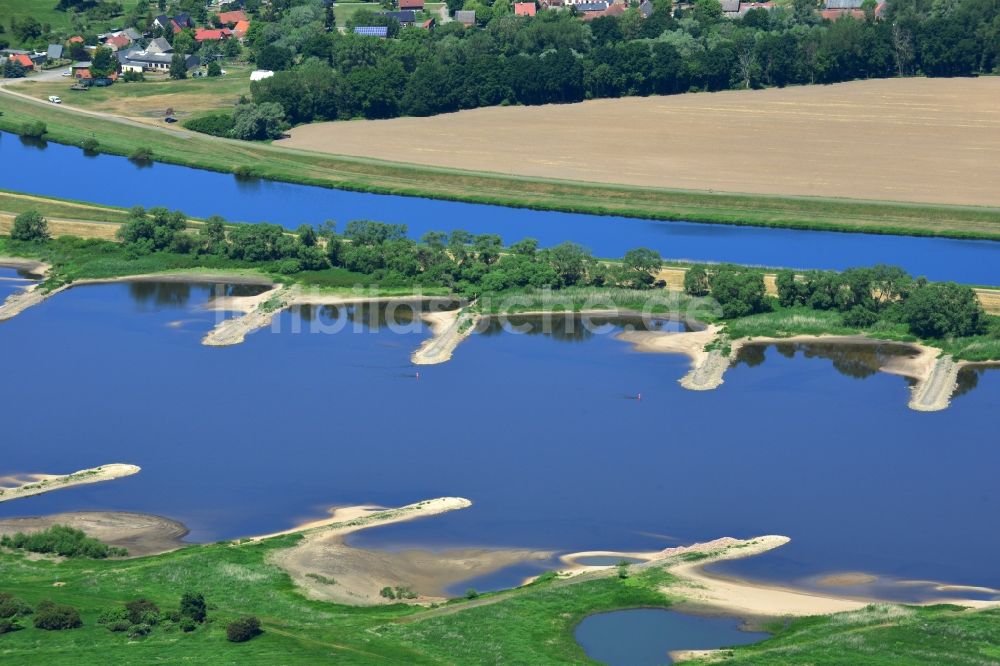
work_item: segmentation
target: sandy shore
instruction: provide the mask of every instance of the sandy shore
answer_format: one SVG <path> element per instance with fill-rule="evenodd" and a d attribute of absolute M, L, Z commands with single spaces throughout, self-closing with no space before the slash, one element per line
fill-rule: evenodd
<path fill-rule="evenodd" d="M 443 363 L 450 360 L 457 346 L 473 333 L 481 318 L 478 313 L 470 313 L 465 308 L 452 311 L 425 313 L 421 315 L 423 321 L 431 327 L 432 335 L 411 355 L 411 362 L 418 365 L 427 365 Z"/>
<path fill-rule="evenodd" d="M 8 296 L 0 305 L 0 321 L 11 319 L 26 310 L 40 303 L 67 287 L 61 287 L 45 293 L 41 288 L 41 282 L 28 285 L 22 290 Z M 0 266 L 29 270 L 43 280 L 51 268 L 48 264 L 33 260 L 18 258 L 0 257 Z"/>
<path fill-rule="evenodd" d="M 213 303 L 210 307 L 215 310 L 244 312 L 242 316 L 224 320 L 204 336 L 201 344 L 209 346 L 228 346 L 242 343 L 248 334 L 270 325 L 276 315 L 289 306 L 289 289 L 282 285 L 255 296 L 226 298 Z"/>
<path fill-rule="evenodd" d="M 690 332 L 629 331 L 618 334 L 617 339 L 633 344 L 634 349 L 641 352 L 662 353 L 677 353 L 687 355 L 691 361 L 691 369 L 679 382 L 685 388 L 692 390 L 710 390 L 716 388 L 723 383 L 723 376 L 730 363 L 730 359 L 717 350 L 706 351 L 705 347 L 715 340 L 722 328 L 714 325 L 700 331 Z"/>
<path fill-rule="evenodd" d="M 306 537 L 293 547 L 275 552 L 269 560 L 287 571 L 309 597 L 356 605 L 371 605 L 393 602 L 378 595 L 383 587 L 406 587 L 418 595 L 407 602 L 424 603 L 444 600 L 444 590 L 450 585 L 524 561 L 552 557 L 548 552 L 508 549 L 459 549 L 437 552 L 421 549 L 394 551 L 367 550 L 349 546 L 344 542 L 347 536 L 361 530 L 438 514 L 471 506 L 471 502 L 463 498 L 438 498 L 394 509 L 366 506 L 333 510 L 329 518 L 305 524 L 289 530 L 252 539 L 256 540 L 292 533 L 302 533 Z"/>
<path fill-rule="evenodd" d="M 43 530 L 57 524 L 78 529 L 106 544 L 127 549 L 129 557 L 138 557 L 168 552 L 187 545 L 182 540 L 189 530 L 181 523 L 159 516 L 138 513 L 101 511 L 97 512 L 70 512 L 37 517 L 24 517 L 0 519 L 0 534 L 27 533 Z"/>
<path fill-rule="evenodd" d="M 657 353 L 680 353 L 688 356 L 692 362 L 691 369 L 680 381 L 682 386 L 690 390 L 711 390 L 724 383 L 724 374 L 743 347 L 750 345 L 813 343 L 853 345 L 891 344 L 909 348 L 915 353 L 911 356 L 894 356 L 886 359 L 878 371 L 916 379 L 908 406 L 916 411 L 936 411 L 946 409 L 957 384 L 958 373 L 963 367 L 981 365 L 964 361 L 955 361 L 951 356 L 943 355 L 940 349 L 921 344 L 889 341 L 861 336 L 819 335 L 802 335 L 786 337 L 758 337 L 733 340 L 730 344 L 730 353 L 727 357 L 718 350 L 705 351 L 705 347 L 717 339 L 722 327 L 712 326 L 702 331 L 687 333 L 674 333 L 655 331 L 634 331 L 618 334 L 617 339 L 631 343 L 637 351 Z"/>
<path fill-rule="evenodd" d="M 137 474 L 142 468 L 129 464 L 114 463 L 75 472 L 65 475 L 33 474 L 13 475 L 0 478 L 0 502 L 8 501 L 40 494 L 56 490 L 117 479 Z"/>

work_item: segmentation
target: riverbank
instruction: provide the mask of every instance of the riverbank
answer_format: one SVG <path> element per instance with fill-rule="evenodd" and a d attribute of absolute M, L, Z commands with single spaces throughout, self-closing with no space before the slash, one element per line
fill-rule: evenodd
<path fill-rule="evenodd" d="M 941 349 L 919 343 L 885 340 L 858 335 L 797 335 L 785 337 L 762 337 L 744 338 L 728 341 L 723 340 L 725 329 L 719 325 L 702 331 L 683 333 L 672 333 L 656 331 L 631 331 L 618 334 L 617 339 L 631 344 L 636 351 L 651 353 L 675 353 L 687 355 L 691 360 L 691 370 L 678 381 L 689 390 L 712 390 L 724 384 L 724 375 L 744 347 L 783 344 L 807 344 L 814 343 L 850 346 L 857 345 L 891 344 L 911 350 L 913 355 L 888 357 L 877 367 L 880 372 L 907 377 L 914 380 L 908 405 L 911 410 L 932 412 L 946 409 L 957 386 L 958 374 L 963 368 L 993 366 L 998 362 L 957 361 Z M 728 352 L 723 349 L 723 344 L 728 344 Z"/>
<path fill-rule="evenodd" d="M 305 524 L 287 531 L 252 539 L 256 541 L 291 534 L 301 534 L 304 538 L 291 547 L 274 552 L 269 561 L 287 572 L 299 588 L 310 598 L 352 605 L 370 606 L 400 602 L 421 604 L 440 603 L 447 600 L 446 589 L 457 583 L 527 561 L 549 559 L 553 553 L 521 549 L 489 549 L 465 548 L 436 551 L 415 548 L 393 551 L 358 548 L 347 544 L 347 537 L 359 531 L 440 514 L 469 507 L 473 503 L 463 498 L 436 498 L 394 509 L 370 506 L 349 507 L 332 510 L 330 518 Z M 385 588 L 404 591 L 391 597 L 382 593 Z"/>
<path fill-rule="evenodd" d="M 67 526 L 81 531 L 107 545 L 127 549 L 129 558 L 143 557 L 169 552 L 190 544 L 182 541 L 189 531 L 183 523 L 160 516 L 128 512 L 106 511 L 81 511 L 28 517 L 0 518 L 0 534 L 29 533 L 46 530 L 54 525 Z"/>
<path fill-rule="evenodd" d="M 115 463 L 78 471 L 64 475 L 38 474 L 22 474 L 0 477 L 0 492 L 0 502 L 4 502 L 77 486 L 113 480 L 133 475 L 141 471 L 139 466 L 128 464 Z"/>
<path fill-rule="evenodd" d="M 100 152 L 128 156 L 141 148 L 151 150 L 156 161 L 268 179 L 356 191 L 451 200 L 546 210 L 664 220 L 889 234 L 936 236 L 1000 240 L 1000 209 L 815 198 L 767 196 L 621 186 L 502 175 L 330 155 L 206 136 L 183 131 L 105 119 L 20 96 L 8 86 L 0 86 L 0 130 L 19 132 L 26 122 L 41 121 L 47 126 L 46 140 L 77 146 L 97 133 Z"/>

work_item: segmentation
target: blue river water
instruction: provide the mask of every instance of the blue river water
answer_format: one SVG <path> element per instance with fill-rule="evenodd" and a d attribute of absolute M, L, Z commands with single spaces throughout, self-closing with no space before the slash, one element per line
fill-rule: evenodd
<path fill-rule="evenodd" d="M 1000 587 L 1000 531 L 989 529 L 1000 509 L 995 477 L 1000 461 L 994 418 L 1000 399 L 1000 371 L 985 371 L 963 378 L 963 391 L 944 412 L 920 413 L 907 409 L 907 380 L 865 370 L 864 359 L 792 346 L 763 349 L 730 370 L 722 387 L 710 392 L 685 392 L 676 381 L 688 369 L 685 357 L 639 353 L 609 335 L 521 335 L 493 330 L 471 336 L 447 364 L 420 367 L 419 379 L 408 357 L 428 334 L 424 327 L 353 323 L 330 335 L 312 331 L 348 316 L 323 307 L 281 315 L 278 331 L 262 330 L 234 348 L 208 348 L 199 343 L 217 316 L 202 308 L 212 291 L 205 285 L 135 283 L 76 287 L 0 325 L 0 400 L 5 442 L 0 473 L 66 472 L 114 461 L 141 465 L 138 476 L 0 504 L 0 517 L 95 509 L 153 512 L 188 524 L 192 540 L 205 541 L 269 532 L 323 516 L 329 506 L 371 503 L 395 506 L 437 496 L 465 496 L 475 503 L 469 509 L 358 534 L 356 544 L 372 547 L 512 546 L 556 550 L 649 550 L 723 536 L 788 535 L 793 541 L 774 553 L 727 565 L 726 571 L 788 581 L 834 571 L 869 571 L 893 577 Z M 478 590 L 512 584 L 531 572 L 525 565 L 476 583 Z"/>
<path fill-rule="evenodd" d="M 81 149 L 50 143 L 43 147 L 10 134 L 0 133 L 0 161 L 4 166 L 0 186 L 4 189 L 120 206 L 164 206 L 200 217 L 218 214 L 230 220 L 254 222 L 266 221 L 291 227 L 330 220 L 343 224 L 355 218 L 407 224 L 414 238 L 432 230 L 465 229 L 474 233 L 500 233 L 508 243 L 532 236 L 548 247 L 570 239 L 589 248 L 599 257 L 619 257 L 633 247 L 656 248 L 664 257 L 700 261 L 728 261 L 755 265 L 831 269 L 887 263 L 900 265 L 914 275 L 981 285 L 1000 283 L 1000 242 L 825 232 L 671 222 L 526 210 L 416 198 L 366 194 L 253 179 L 248 181 L 229 175 L 164 164 L 137 165 L 120 156 L 86 155 Z"/>
<path fill-rule="evenodd" d="M 590 615 L 576 627 L 575 637 L 590 658 L 610 666 L 656 666 L 675 663 L 668 655 L 669 650 L 712 649 L 753 643 L 767 638 L 768 634 L 760 632 L 744 632 L 739 630 L 739 621 L 734 619 L 697 617 L 660 609 L 642 608 Z"/>

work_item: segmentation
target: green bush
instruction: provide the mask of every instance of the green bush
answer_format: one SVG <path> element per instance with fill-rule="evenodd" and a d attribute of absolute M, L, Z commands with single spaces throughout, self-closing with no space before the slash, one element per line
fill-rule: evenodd
<path fill-rule="evenodd" d="M 125 608 L 129 621 L 133 624 L 156 624 L 159 620 L 159 609 L 155 603 L 145 598 L 139 598 L 126 603 Z"/>
<path fill-rule="evenodd" d="M 108 546 L 95 539 L 86 536 L 84 532 L 62 525 L 54 525 L 45 530 L 29 534 L 19 532 L 12 536 L 4 535 L 0 538 L 0 546 L 40 553 L 50 553 L 69 558 L 80 557 L 95 559 L 103 559 L 109 556 L 120 556 L 128 554 L 125 549 Z"/>
<path fill-rule="evenodd" d="M 214 136 L 227 137 L 231 137 L 234 125 L 234 121 L 231 114 L 221 113 L 217 113 L 189 119 L 182 123 L 185 128 L 198 132 Z"/>
<path fill-rule="evenodd" d="M 93 153 L 98 151 L 100 145 L 97 139 L 93 137 L 88 137 L 82 141 L 80 145 L 83 150 L 90 153 Z"/>
<path fill-rule="evenodd" d="M 197 627 L 197 623 L 190 618 L 184 617 L 179 623 L 179 627 L 183 632 L 188 633 L 194 631 Z"/>
<path fill-rule="evenodd" d="M 38 604 L 33 623 L 36 628 L 47 630 L 62 630 L 78 628 L 83 624 L 78 610 L 72 606 L 57 604 L 51 601 L 44 601 Z"/>
<path fill-rule="evenodd" d="M 109 623 L 105 625 L 109 631 L 118 633 L 128 631 L 132 625 L 127 619 L 121 619 Z"/>
<path fill-rule="evenodd" d="M 126 622 L 126 629 L 128 625 L 129 611 L 123 606 L 113 606 L 103 609 L 97 619 L 98 624 L 109 626 L 122 622 Z"/>
<path fill-rule="evenodd" d="M 204 597 L 201 593 L 187 592 L 182 595 L 180 606 L 180 612 L 182 617 L 188 618 L 195 622 L 200 623 L 205 621 L 207 614 L 207 609 Z"/>
<path fill-rule="evenodd" d="M 259 619 L 250 615 L 236 620 L 228 624 L 226 630 L 227 639 L 231 642 L 244 642 L 250 640 L 262 632 Z"/>
<path fill-rule="evenodd" d="M 152 149 L 145 147 L 136 147 L 129 155 L 129 159 L 138 162 L 148 162 L 152 161 L 153 155 Z"/>
<path fill-rule="evenodd" d="M 0 619 L 0 635 L 20 630 L 23 628 L 16 619 L 8 618 Z"/>
<path fill-rule="evenodd" d="M 141 623 L 133 625 L 128 628 L 128 636 L 131 638 L 141 637 L 150 634 L 152 629 L 150 625 Z"/>
<path fill-rule="evenodd" d="M 19 133 L 21 136 L 38 139 L 42 139 L 47 132 L 47 127 L 45 123 L 41 121 L 30 121 L 23 124 Z"/>
<path fill-rule="evenodd" d="M 478 597 L 479 593 L 473 588 L 466 589 L 465 597 L 470 600 Z"/>
<path fill-rule="evenodd" d="M 0 619 L 8 619 L 26 616 L 32 614 L 32 608 L 21 600 L 9 594 L 4 593 L 0 593 Z"/>

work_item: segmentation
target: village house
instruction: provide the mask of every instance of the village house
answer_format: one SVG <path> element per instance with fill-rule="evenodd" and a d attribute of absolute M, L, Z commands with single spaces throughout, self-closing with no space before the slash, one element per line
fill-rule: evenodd
<path fill-rule="evenodd" d="M 104 44 L 114 50 L 121 50 L 126 48 L 131 44 L 131 40 L 125 35 L 121 33 L 109 37 L 105 40 Z"/>
<path fill-rule="evenodd" d="M 208 29 L 200 28 L 195 31 L 194 39 L 198 42 L 213 41 L 221 41 L 232 37 L 232 32 L 229 28 L 213 29 Z"/>
<path fill-rule="evenodd" d="M 862 8 L 862 0 L 829 0 L 825 3 L 825 7 L 820 12 L 821 18 L 829 20 L 836 20 L 843 16 L 849 16 L 856 19 L 866 19 L 865 13 Z M 874 17 L 878 20 L 883 19 L 885 8 L 885 2 L 879 2 L 875 8 Z"/>
<path fill-rule="evenodd" d="M 157 37 L 159 38 L 152 39 L 145 48 L 145 52 L 150 54 L 163 53 L 173 53 L 173 46 L 163 37 Z"/>
<path fill-rule="evenodd" d="M 454 17 L 455 21 L 467 27 L 475 25 L 476 19 L 475 11 L 471 10 L 460 10 L 455 12 Z"/>
<path fill-rule="evenodd" d="M 164 15 L 157 16 L 153 21 L 152 27 L 161 29 L 165 31 L 169 31 L 173 34 L 177 34 L 188 28 L 194 28 L 195 24 L 192 18 L 187 13 L 181 13 L 171 17 Z"/>
<path fill-rule="evenodd" d="M 60 60 L 63 56 L 64 47 L 59 44 L 49 44 L 46 51 L 47 58 L 50 60 Z"/>
<path fill-rule="evenodd" d="M 222 26 L 233 26 L 242 21 L 250 21 L 244 10 L 236 10 L 232 11 L 222 12 L 218 14 L 218 19 Z"/>
<path fill-rule="evenodd" d="M 516 16 L 535 16 L 537 8 L 535 2 L 518 2 L 514 4 L 514 12 Z"/>
<path fill-rule="evenodd" d="M 151 53 L 147 51 L 134 50 L 119 56 L 119 62 L 123 71 L 150 71 L 169 72 L 174 54 L 166 53 Z M 187 72 L 199 67 L 200 59 L 192 54 L 184 57 Z"/>
<path fill-rule="evenodd" d="M 9 60 L 22 66 L 26 70 L 31 71 L 35 69 L 35 63 L 32 59 L 31 56 L 26 53 L 11 53 L 8 57 Z"/>
<path fill-rule="evenodd" d="M 233 36 L 240 40 L 244 38 L 250 26 L 250 22 L 248 20 L 244 20 L 236 23 L 232 30 Z"/>
<path fill-rule="evenodd" d="M 430 18 L 421 23 L 420 28 L 426 30 L 430 30 L 435 26 L 436 22 L 434 18 Z"/>
<path fill-rule="evenodd" d="M 397 20 L 401 26 L 407 26 L 412 25 L 415 21 L 415 10 L 401 10 L 399 11 L 392 11 L 382 12 L 381 15 L 387 18 L 393 18 Z"/>
<path fill-rule="evenodd" d="M 399 0 L 398 6 L 400 10 L 409 10 L 422 11 L 424 8 L 424 0 Z"/>

